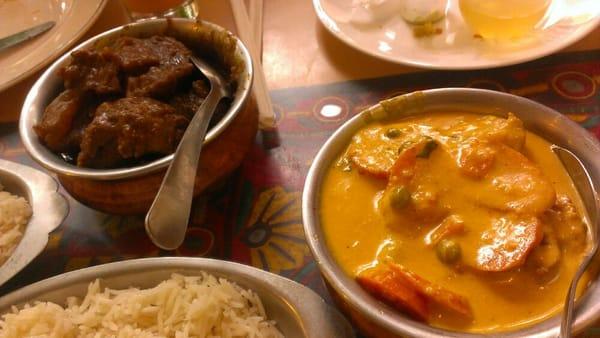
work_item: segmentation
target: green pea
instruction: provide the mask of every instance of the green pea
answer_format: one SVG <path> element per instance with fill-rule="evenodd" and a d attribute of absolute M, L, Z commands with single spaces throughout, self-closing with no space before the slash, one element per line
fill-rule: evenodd
<path fill-rule="evenodd" d="M 436 253 L 439 260 L 446 264 L 452 264 L 458 261 L 461 257 L 461 249 L 460 244 L 453 240 L 449 239 L 442 239 L 436 246 Z"/>
<path fill-rule="evenodd" d="M 416 157 L 423 158 L 428 158 L 433 150 L 436 148 L 437 148 L 437 144 L 435 140 L 431 139 L 426 142 L 423 148 L 416 156 Z"/>
<path fill-rule="evenodd" d="M 398 137 L 401 135 L 401 131 L 399 129 L 395 128 L 391 128 L 387 129 L 384 135 L 388 138 L 393 139 Z"/>
<path fill-rule="evenodd" d="M 409 191 L 404 186 L 400 186 L 392 189 L 389 197 L 392 208 L 399 210 L 403 209 L 410 201 L 411 196 Z"/>

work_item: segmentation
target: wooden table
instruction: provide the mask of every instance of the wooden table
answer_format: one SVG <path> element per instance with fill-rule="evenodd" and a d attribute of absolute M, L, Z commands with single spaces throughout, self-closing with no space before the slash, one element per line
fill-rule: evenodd
<path fill-rule="evenodd" d="M 390 63 L 369 56 L 346 45 L 328 32 L 319 22 L 313 9 L 311 1 L 305 0 L 265 0 L 263 62 L 269 89 L 277 89 L 301 86 L 306 86 L 343 81 L 423 71 L 417 68 Z M 15 86 L 0 93 L 0 122 L 17 121 L 22 104 L 29 89 L 42 72 L 40 71 Z M 126 23 L 128 19 L 119 0 L 108 0 L 107 5 L 95 24 L 84 36 L 81 41 L 116 26 Z M 228 1 L 196 0 L 200 9 L 200 17 L 223 26 L 228 29 L 235 32 L 235 27 Z M 564 51 L 576 51 L 600 49 L 600 26 L 583 39 L 569 47 Z"/>
<path fill-rule="evenodd" d="M 68 196 L 72 211 L 64 224 L 51 236 L 46 250 L 18 275 L 0 288 L 0 295 L 36 281 L 67 271 L 117 260 L 168 255 L 183 256 L 207 256 L 249 264 L 284 276 L 310 286 L 324 297 L 328 297 L 316 265 L 304 240 L 301 213 L 301 194 L 306 173 L 316 152 L 330 134 L 346 120 L 366 106 L 392 94 L 418 89 L 453 86 L 471 86 L 476 82 L 496 85 L 498 89 L 524 96 L 547 105 L 569 116 L 600 138 L 600 96 L 595 83 L 591 86 L 597 95 L 583 100 L 575 100 L 552 87 L 550 78 L 577 72 L 586 80 L 599 82 L 600 75 L 600 28 L 565 51 L 571 52 L 586 51 L 590 52 L 555 55 L 538 62 L 495 70 L 450 73 L 446 72 L 426 72 L 420 69 L 385 62 L 368 56 L 345 45 L 323 28 L 317 19 L 308 0 L 265 0 L 263 63 L 278 117 L 278 128 L 281 138 L 281 146 L 267 151 L 257 143 L 234 177 L 225 182 L 205 203 L 196 203 L 184 245 L 176 251 L 161 251 L 151 244 L 143 229 L 143 216 L 121 217 L 103 214 L 88 208 Z M 15 125 L 25 96 L 39 73 L 0 94 L 0 123 L 0 134 L 0 157 L 36 167 L 21 145 Z M 106 7 L 97 21 L 81 40 L 127 22 L 127 17 L 118 0 L 108 0 Z M 235 31 L 228 1 L 198 0 L 201 17 Z M 328 104 L 338 105 L 342 109 L 336 117 L 318 116 L 319 109 Z M 593 327 L 589 332 L 600 333 L 600 327 Z M 264 227 L 269 227 L 270 237 L 266 237 Z M 401 78 L 380 78 L 398 74 Z"/>

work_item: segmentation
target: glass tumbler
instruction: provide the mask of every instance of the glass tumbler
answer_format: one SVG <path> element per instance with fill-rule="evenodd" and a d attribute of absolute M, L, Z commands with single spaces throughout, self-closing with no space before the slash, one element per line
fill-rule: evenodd
<path fill-rule="evenodd" d="M 531 32 L 544 18 L 552 0 L 459 0 L 459 6 L 463 17 L 467 24 L 473 29 L 475 33 L 486 39 L 514 39 L 522 37 Z"/>
<path fill-rule="evenodd" d="M 198 12 L 196 3 L 192 0 L 121 0 L 131 20 L 136 21 L 144 19 L 166 17 L 196 18 Z"/>

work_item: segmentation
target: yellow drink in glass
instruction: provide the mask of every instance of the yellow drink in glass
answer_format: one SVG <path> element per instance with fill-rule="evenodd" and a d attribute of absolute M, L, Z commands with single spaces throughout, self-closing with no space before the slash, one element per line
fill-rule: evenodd
<path fill-rule="evenodd" d="M 475 32 L 485 38 L 492 39 L 512 39 L 521 37 L 532 31 L 533 29 L 544 17 L 552 0 L 459 0 L 459 6 L 463 17 L 467 24 L 470 25 Z"/>

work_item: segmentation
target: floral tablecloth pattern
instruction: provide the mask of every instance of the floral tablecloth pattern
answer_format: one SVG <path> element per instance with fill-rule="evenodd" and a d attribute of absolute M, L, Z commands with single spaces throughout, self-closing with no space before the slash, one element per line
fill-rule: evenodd
<path fill-rule="evenodd" d="M 69 197 L 71 211 L 63 225 L 51 235 L 48 246 L 37 259 L 14 278 L 0 288 L 0 294 L 62 272 L 108 262 L 134 258 L 171 255 L 212 257 L 245 263 L 282 275 L 309 286 L 327 298 L 321 278 L 304 238 L 301 213 L 301 194 L 306 173 L 316 152 L 333 131 L 358 112 L 382 99 L 417 90 L 446 87 L 476 87 L 502 91 L 529 98 L 555 109 L 579 123 L 600 138 L 600 50 L 556 55 L 526 64 L 492 70 L 459 72 L 421 72 L 391 77 L 353 81 L 310 87 L 292 88 L 271 92 L 276 112 L 278 147 L 267 149 L 264 145 L 274 134 L 266 134 L 266 140 L 261 140 L 259 135 L 247 158 L 230 179 L 194 202 L 192 221 L 185 241 L 181 248 L 171 252 L 158 249 L 146 238 L 142 216 L 122 217 L 100 213 L 86 207 Z M 38 167 L 27 154 L 20 142 L 16 124 L 0 125 L 0 157 Z"/>

